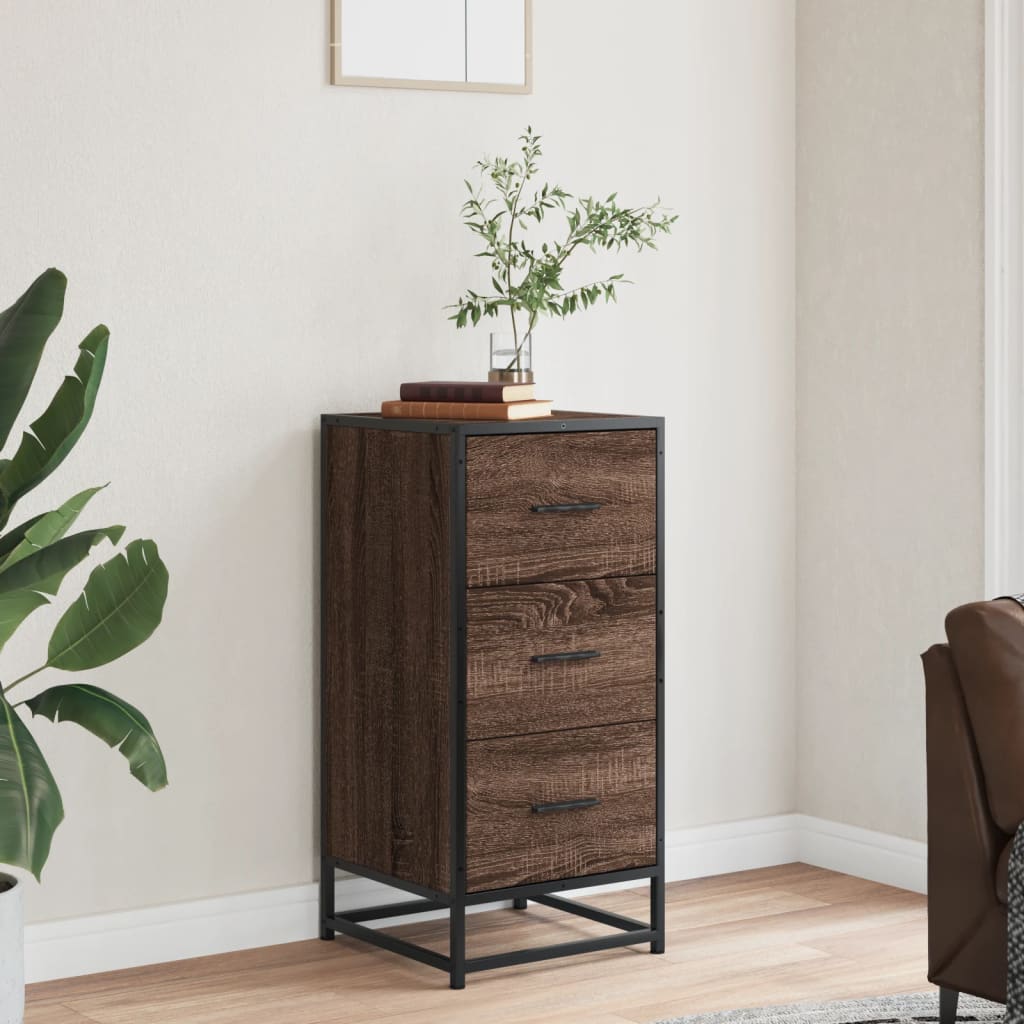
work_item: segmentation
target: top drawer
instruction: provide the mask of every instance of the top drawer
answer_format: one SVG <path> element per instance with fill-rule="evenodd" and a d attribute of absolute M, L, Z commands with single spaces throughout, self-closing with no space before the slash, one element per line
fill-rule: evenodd
<path fill-rule="evenodd" d="M 647 429 L 559 434 L 486 435 L 467 438 L 466 551 L 467 582 L 470 587 L 651 574 L 656 570 L 656 431 Z"/>

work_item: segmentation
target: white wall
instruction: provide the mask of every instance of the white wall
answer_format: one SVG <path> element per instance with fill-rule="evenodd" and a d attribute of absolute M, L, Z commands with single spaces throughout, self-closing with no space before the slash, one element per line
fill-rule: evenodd
<path fill-rule="evenodd" d="M 36 728 L 64 792 L 68 816 L 43 879 L 28 895 L 29 918 L 35 921 L 304 882 L 314 877 L 316 428 L 319 412 L 373 408 L 405 379 L 480 376 L 486 364 L 486 331 L 456 334 L 440 310 L 465 284 L 487 280 L 457 215 L 464 175 L 481 152 L 506 149 L 528 122 L 546 135 L 548 172 L 568 187 L 644 200 L 660 194 L 681 216 L 660 256 L 622 261 L 637 284 L 614 306 L 539 332 L 535 352 L 544 391 L 564 406 L 668 415 L 669 827 L 785 812 L 794 806 L 794 222 L 793 2 L 697 0 L 676 4 L 573 0 L 535 2 L 535 93 L 529 97 L 329 88 L 326 83 L 327 5 L 321 0 L 284 3 L 0 0 L 0 289 L 11 299 L 47 264 L 71 276 L 67 319 L 46 362 L 38 402 L 70 364 L 73 344 L 99 318 L 110 322 L 113 347 L 101 401 L 86 440 L 37 502 L 50 505 L 88 483 L 115 482 L 94 504 L 91 522 L 121 521 L 159 540 L 173 580 L 167 620 L 151 644 L 91 678 L 136 700 L 156 725 L 169 760 L 172 787 L 153 797 L 130 779 L 120 759 L 71 727 Z M 40 629 L 3 655 L 0 678 L 29 664 L 45 633 Z"/>
<path fill-rule="evenodd" d="M 924 689 L 918 653 L 943 637 L 943 616 L 954 605 L 983 596 L 983 0 L 801 0 L 797 9 L 798 604 L 800 811 L 917 840 L 925 837 Z"/>

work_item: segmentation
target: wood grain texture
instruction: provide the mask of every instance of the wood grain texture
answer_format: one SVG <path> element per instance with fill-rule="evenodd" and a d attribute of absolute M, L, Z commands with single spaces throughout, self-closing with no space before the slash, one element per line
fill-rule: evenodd
<path fill-rule="evenodd" d="M 312 1022 L 387 1021 L 396 1024 L 477 1024 L 481 1021 L 523 1024 L 647 1022 L 672 1016 L 795 1001 L 840 999 L 926 989 L 926 897 L 798 864 L 669 884 L 666 911 L 667 953 L 651 957 L 644 947 L 615 950 L 472 975 L 464 992 L 452 992 L 443 973 L 343 937 L 331 944 L 315 940 L 29 986 L 26 1024 L 305 1024 Z M 470 956 L 605 934 L 603 926 L 531 903 L 526 911 L 494 910 L 470 915 L 466 921 Z M 612 911 L 644 919 L 648 909 L 647 887 L 591 896 L 587 901 Z M 388 928 L 388 932 L 445 951 L 449 926 L 443 918 Z"/>
<path fill-rule="evenodd" d="M 552 434 L 520 434 L 477 436 L 467 438 L 467 584 L 472 587 L 559 580 L 652 574 L 656 566 L 656 433 L 653 429 Z M 598 501 L 602 508 L 589 512 L 535 513 L 531 506 Z"/>
<path fill-rule="evenodd" d="M 478 891 L 650 865 L 656 862 L 656 743 L 654 722 L 635 723 L 469 742 L 467 757 L 467 890 Z M 599 797 L 601 805 L 587 809 L 543 814 L 532 813 L 533 804 Z"/>
<path fill-rule="evenodd" d="M 325 523 L 323 540 L 324 606 L 325 823 L 325 853 L 439 891 L 449 891 L 448 734 L 450 575 L 449 509 L 450 441 L 446 435 L 331 427 L 325 429 Z"/>
<path fill-rule="evenodd" d="M 656 717 L 656 577 L 642 576 L 469 590 L 467 597 L 467 730 L 471 739 L 635 721 Z M 597 649 L 599 658 L 567 662 L 533 663 L 532 655 Z"/>

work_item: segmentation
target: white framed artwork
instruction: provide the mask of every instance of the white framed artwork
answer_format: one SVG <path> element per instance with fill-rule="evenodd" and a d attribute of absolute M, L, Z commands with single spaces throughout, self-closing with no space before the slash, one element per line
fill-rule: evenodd
<path fill-rule="evenodd" d="M 331 82 L 337 85 L 529 93 L 532 87 L 532 0 L 332 0 L 331 41 Z"/>

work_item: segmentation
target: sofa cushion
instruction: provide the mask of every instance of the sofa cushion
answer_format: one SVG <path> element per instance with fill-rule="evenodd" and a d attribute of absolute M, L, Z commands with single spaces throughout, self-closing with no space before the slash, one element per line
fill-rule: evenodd
<path fill-rule="evenodd" d="M 968 604 L 955 609 L 946 616 L 946 630 L 983 771 L 989 808 L 994 821 L 1006 834 L 1013 834 L 1024 817 L 1024 609 L 1011 599 Z"/>

